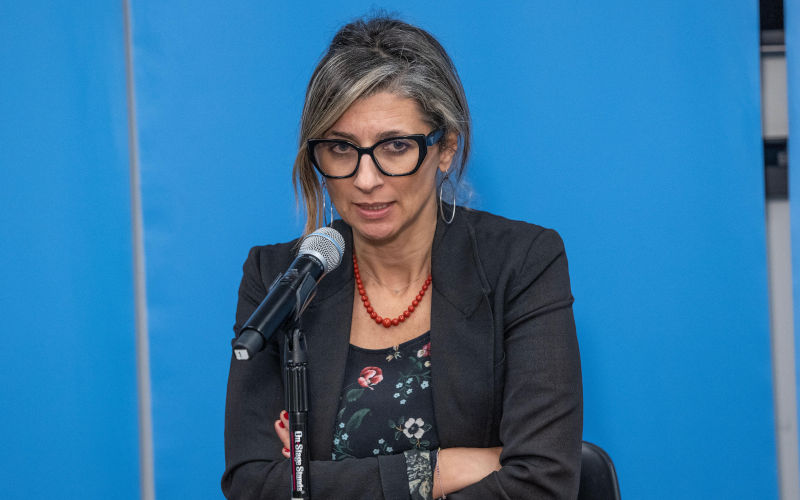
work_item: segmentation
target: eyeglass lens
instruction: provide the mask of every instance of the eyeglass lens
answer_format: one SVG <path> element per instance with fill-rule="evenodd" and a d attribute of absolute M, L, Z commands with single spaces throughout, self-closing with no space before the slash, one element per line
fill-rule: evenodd
<path fill-rule="evenodd" d="M 389 174 L 400 175 L 409 173 L 416 168 L 420 158 L 420 146 L 415 140 L 402 138 L 398 138 L 376 144 L 373 155 L 380 168 Z M 357 168 L 358 160 L 358 151 L 346 142 L 330 140 L 317 143 L 314 147 L 313 153 L 320 169 L 327 175 L 336 177 L 350 175 Z"/>

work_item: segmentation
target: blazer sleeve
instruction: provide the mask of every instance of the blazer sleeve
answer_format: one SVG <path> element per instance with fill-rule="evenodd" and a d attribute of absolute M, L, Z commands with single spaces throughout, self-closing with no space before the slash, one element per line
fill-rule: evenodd
<path fill-rule="evenodd" d="M 271 340 L 259 355 L 248 361 L 237 361 L 232 356 L 228 382 L 225 418 L 225 471 L 222 478 L 222 490 L 227 499 L 271 499 L 289 495 L 290 483 L 289 460 L 281 455 L 282 445 L 275 432 L 273 425 L 284 405 L 282 370 L 277 342 Z M 311 461 L 309 483 L 312 496 L 316 498 L 331 498 L 409 499 L 410 495 L 404 454 L 338 461 Z M 241 326 L 266 295 L 260 260 L 263 248 L 255 247 L 251 251 L 244 265 L 234 329 L 237 336 Z"/>
<path fill-rule="evenodd" d="M 449 496 L 455 500 L 493 498 L 516 499 L 575 499 L 578 493 L 582 434 L 582 385 L 579 353 L 573 316 L 567 261 L 562 240 L 554 230 L 543 230 L 532 242 L 524 259 L 505 288 L 504 333 L 505 361 L 505 379 L 499 435 L 503 448 L 500 460 L 502 468 L 479 482 Z"/>

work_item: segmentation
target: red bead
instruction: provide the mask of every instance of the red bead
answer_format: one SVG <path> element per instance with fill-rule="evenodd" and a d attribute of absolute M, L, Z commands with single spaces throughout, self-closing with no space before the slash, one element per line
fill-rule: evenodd
<path fill-rule="evenodd" d="M 383 325 L 386 329 L 392 326 L 396 326 L 408 319 L 423 298 L 426 291 L 430 286 L 432 282 L 432 275 L 428 276 L 416 297 L 409 306 L 402 314 L 395 318 L 384 318 L 377 314 L 377 313 L 371 305 L 361 279 L 356 256 L 354 252 L 353 256 L 354 274 L 357 286 L 357 289 L 363 304 L 371 318 L 378 324 Z"/>

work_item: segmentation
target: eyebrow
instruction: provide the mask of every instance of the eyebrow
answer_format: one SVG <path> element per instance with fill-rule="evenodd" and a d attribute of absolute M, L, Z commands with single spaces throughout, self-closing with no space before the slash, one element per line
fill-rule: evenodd
<path fill-rule="evenodd" d="M 389 130 L 380 133 L 377 137 L 377 141 L 380 141 L 384 139 L 398 136 L 413 135 L 399 130 Z M 344 132 L 332 130 L 326 135 L 340 137 L 350 141 L 354 143 L 358 142 L 356 137 L 354 135 Z"/>

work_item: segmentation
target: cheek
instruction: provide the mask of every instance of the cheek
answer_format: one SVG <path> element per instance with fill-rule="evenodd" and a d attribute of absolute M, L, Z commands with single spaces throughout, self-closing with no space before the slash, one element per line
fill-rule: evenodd
<path fill-rule="evenodd" d="M 339 185 L 336 183 L 329 181 L 328 180 L 327 187 L 328 196 L 335 205 L 339 204 L 341 199 L 345 196 L 343 186 Z"/>
<path fill-rule="evenodd" d="M 415 175 L 404 178 L 402 184 L 395 184 L 399 194 L 408 200 L 423 201 L 429 198 L 436 189 L 436 168 L 427 168 L 424 170 L 420 170 Z"/>
<path fill-rule="evenodd" d="M 429 159 L 431 160 L 429 164 L 424 165 L 425 169 L 420 172 L 421 176 L 417 189 L 426 197 L 431 191 L 435 191 L 438 182 L 436 182 L 438 169 L 438 155 L 435 157 Z"/>
<path fill-rule="evenodd" d="M 330 199 L 326 203 L 330 204 L 339 216 L 342 216 L 343 212 L 345 212 L 347 207 L 347 203 L 343 197 L 341 189 L 331 189 L 330 184 L 328 187 L 328 193 L 327 197 Z M 330 207 L 326 207 L 325 210 L 330 210 Z"/>

